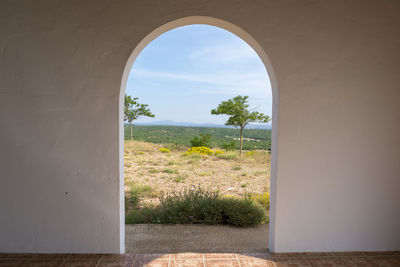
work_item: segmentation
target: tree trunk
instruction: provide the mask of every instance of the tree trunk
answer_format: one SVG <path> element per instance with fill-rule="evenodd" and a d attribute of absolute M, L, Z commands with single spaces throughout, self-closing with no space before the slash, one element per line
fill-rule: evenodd
<path fill-rule="evenodd" d="M 239 155 L 243 154 L 242 153 L 243 141 L 243 127 L 240 127 L 240 154 Z"/>
<path fill-rule="evenodd" d="M 130 140 L 133 140 L 133 135 L 132 128 L 132 124 L 130 121 Z"/>

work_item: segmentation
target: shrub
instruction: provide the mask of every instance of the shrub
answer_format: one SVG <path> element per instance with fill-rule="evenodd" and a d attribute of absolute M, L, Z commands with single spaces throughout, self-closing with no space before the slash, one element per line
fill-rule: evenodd
<path fill-rule="evenodd" d="M 269 221 L 269 217 L 270 201 L 270 194 L 268 193 L 264 193 L 262 194 L 248 194 L 246 197 L 251 199 L 259 204 L 264 208 L 267 215 L 265 219 L 265 222 L 268 223 Z"/>
<path fill-rule="evenodd" d="M 138 206 L 140 199 L 138 195 L 131 192 L 130 192 L 128 196 L 125 196 L 125 207 L 127 211 L 130 208 L 136 208 Z"/>
<path fill-rule="evenodd" d="M 195 137 L 190 140 L 191 147 L 210 147 L 211 134 L 200 134 L 199 137 Z"/>
<path fill-rule="evenodd" d="M 220 155 L 224 153 L 224 151 L 220 150 L 215 150 L 214 153 L 216 155 Z"/>
<path fill-rule="evenodd" d="M 222 144 L 222 148 L 226 150 L 227 151 L 232 151 L 236 149 L 236 143 L 234 140 L 232 141 L 231 142 Z"/>
<path fill-rule="evenodd" d="M 166 148 L 161 147 L 160 149 L 159 147 L 159 151 L 162 153 L 170 153 L 170 150 Z"/>
<path fill-rule="evenodd" d="M 241 170 L 241 166 L 237 166 L 239 165 L 232 167 L 232 170 Z"/>
<path fill-rule="evenodd" d="M 266 218 L 265 210 L 257 203 L 247 197 L 242 199 L 230 197 L 220 197 L 218 192 L 203 189 L 198 187 L 190 189 L 185 189 L 181 192 L 168 195 L 160 198 L 160 204 L 156 205 L 149 205 L 140 210 L 134 210 L 127 214 L 126 219 L 126 223 L 150 223 L 173 224 L 220 224 L 240 226 L 247 226 L 260 223 Z"/>
<path fill-rule="evenodd" d="M 151 173 L 158 173 L 159 171 L 155 169 L 149 169 L 148 172 Z"/>
<path fill-rule="evenodd" d="M 270 204 L 270 194 L 268 193 L 264 193 L 262 194 L 250 194 L 248 197 L 260 204 L 265 208 L 269 210 Z"/>
<path fill-rule="evenodd" d="M 213 153 L 213 152 L 210 148 L 203 146 L 199 146 L 201 147 L 193 147 L 189 149 L 186 153 L 188 155 L 192 155 L 190 154 L 196 153 L 202 155 L 212 155 Z"/>
<path fill-rule="evenodd" d="M 145 196 L 153 195 L 153 191 L 151 187 L 146 185 L 142 185 L 134 183 L 130 183 L 129 188 L 130 186 L 130 189 L 128 195 L 129 196 L 125 196 L 126 208 L 129 209 L 136 208 L 138 205 L 140 201 L 140 197 L 147 195 Z"/>

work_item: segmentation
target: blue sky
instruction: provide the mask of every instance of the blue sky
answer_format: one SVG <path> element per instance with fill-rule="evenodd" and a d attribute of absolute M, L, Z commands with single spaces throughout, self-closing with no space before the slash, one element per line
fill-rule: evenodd
<path fill-rule="evenodd" d="M 140 54 L 134 63 L 129 76 L 126 93 L 135 97 L 139 97 L 139 102 L 148 104 L 151 111 L 155 114 L 155 118 L 140 118 L 135 122 L 146 122 L 166 120 L 181 122 L 210 123 L 224 123 L 227 117 L 211 115 L 210 110 L 218 106 L 220 102 L 238 95 L 248 95 L 251 107 L 270 116 L 272 108 L 272 97 L 269 79 L 265 67 L 255 51 L 236 35 L 217 27 L 205 25 L 191 25 L 174 29 L 163 34 L 151 42 Z"/>

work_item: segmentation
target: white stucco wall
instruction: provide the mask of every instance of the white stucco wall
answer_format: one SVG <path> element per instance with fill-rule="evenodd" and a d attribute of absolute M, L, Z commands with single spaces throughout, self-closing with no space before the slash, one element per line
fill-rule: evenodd
<path fill-rule="evenodd" d="M 256 41 L 269 57 L 279 94 L 279 121 L 276 130 L 276 178 L 273 182 L 274 205 L 270 249 L 276 251 L 400 250 L 400 158 L 398 152 L 400 145 L 400 54 L 399 1 L 357 0 L 205 1 L 154 1 L 26 1 L 0 1 L 0 252 L 123 252 L 123 208 L 120 204 L 119 119 L 119 102 L 121 81 L 128 59 L 143 38 L 164 24 L 188 16 L 208 16 L 218 18 L 237 26 Z"/>

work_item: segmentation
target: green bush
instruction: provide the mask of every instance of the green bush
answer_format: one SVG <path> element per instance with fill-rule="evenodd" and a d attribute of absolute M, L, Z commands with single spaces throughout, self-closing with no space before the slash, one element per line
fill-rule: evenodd
<path fill-rule="evenodd" d="M 156 205 L 148 205 L 140 209 L 135 209 L 127 214 L 126 219 L 126 224 L 149 223 L 172 224 L 217 224 L 241 226 L 247 226 L 260 223 L 265 220 L 266 215 L 264 210 L 261 205 L 246 197 L 242 199 L 230 197 L 220 197 L 218 192 L 203 189 L 199 187 L 190 189 L 186 189 L 178 193 L 171 194 L 160 198 L 160 204 Z"/>
<path fill-rule="evenodd" d="M 270 201 L 270 194 L 268 193 L 264 193 L 262 194 L 249 194 L 245 197 L 249 198 L 254 201 L 261 205 L 265 210 L 267 215 L 265 222 L 268 223 L 269 221 L 269 217 Z"/>
<path fill-rule="evenodd" d="M 126 211 L 129 208 L 136 208 L 138 205 L 140 201 L 140 199 L 139 195 L 135 194 L 131 192 L 130 192 L 128 196 L 125 196 L 125 205 Z"/>
<path fill-rule="evenodd" d="M 190 140 L 191 147 L 208 147 L 209 149 L 210 145 L 211 135 L 207 133 L 208 134 L 200 134 L 199 137 L 195 137 Z"/>
<path fill-rule="evenodd" d="M 265 193 L 261 194 L 250 194 L 248 197 L 257 202 L 261 205 L 267 209 L 269 209 L 270 205 L 270 194 L 268 193 Z"/>
<path fill-rule="evenodd" d="M 151 187 L 144 185 L 131 184 L 129 192 L 127 196 L 125 196 L 126 207 L 135 208 L 137 207 L 140 201 L 140 197 L 145 194 L 151 192 Z"/>
<path fill-rule="evenodd" d="M 228 143 L 224 143 L 222 144 L 222 148 L 226 150 L 227 151 L 232 151 L 236 149 L 236 143 L 234 140 Z"/>
<path fill-rule="evenodd" d="M 125 196 L 125 204 L 126 210 L 136 209 L 139 205 L 139 204 L 141 197 L 146 197 L 144 196 L 150 197 L 154 197 L 159 196 L 159 192 L 158 192 L 154 190 L 149 186 L 140 184 L 132 183 L 129 185 L 129 191 Z"/>

